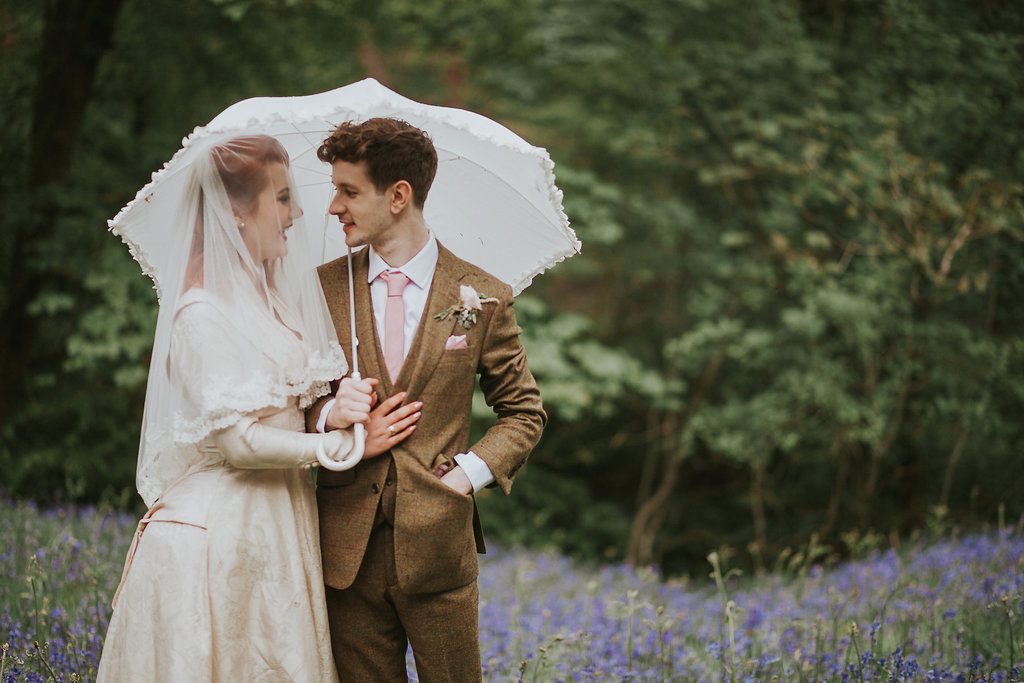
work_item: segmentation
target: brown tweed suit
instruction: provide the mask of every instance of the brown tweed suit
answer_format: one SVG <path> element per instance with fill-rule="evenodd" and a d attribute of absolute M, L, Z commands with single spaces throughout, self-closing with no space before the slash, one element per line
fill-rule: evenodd
<path fill-rule="evenodd" d="M 451 490 L 432 473 L 434 466 L 470 449 L 488 465 L 498 486 L 508 495 L 515 475 L 539 439 L 546 417 L 519 338 L 510 287 L 440 246 L 437 266 L 418 330 L 399 376 L 393 383 L 386 372 L 367 283 L 368 249 L 354 255 L 355 304 L 361 375 L 380 379 L 377 391 L 381 401 L 399 391 L 408 391 L 407 402 L 423 401 L 422 415 L 413 435 L 386 454 L 363 462 L 347 472 L 320 471 L 317 491 L 324 579 L 329 589 L 332 637 L 342 680 L 390 680 L 405 677 L 405 638 L 412 642 L 420 680 L 478 680 L 480 676 L 476 588 L 477 554 L 485 549 L 474 498 Z M 350 353 L 347 258 L 321 265 L 318 273 L 343 348 Z M 496 297 L 500 302 L 483 304 L 476 324 L 467 330 L 456 326 L 453 315 L 440 322 L 433 317 L 458 301 L 459 285 L 471 285 L 483 296 Z M 484 396 L 497 415 L 497 422 L 472 447 L 468 443 L 472 395 L 477 373 Z M 467 334 L 468 348 L 445 351 L 445 340 L 452 334 Z M 312 432 L 327 396 L 307 411 L 307 427 Z M 380 588 L 380 600 L 366 596 Z M 361 591 L 358 601 L 350 595 Z"/>

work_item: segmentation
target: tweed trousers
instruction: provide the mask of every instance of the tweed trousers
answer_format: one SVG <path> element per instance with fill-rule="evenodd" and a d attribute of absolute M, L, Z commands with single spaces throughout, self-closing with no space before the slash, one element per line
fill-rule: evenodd
<path fill-rule="evenodd" d="M 392 463 L 363 561 L 355 580 L 349 588 L 340 590 L 326 586 L 326 593 L 332 646 L 339 677 L 342 682 L 407 681 L 406 650 L 412 644 L 418 677 L 423 683 L 444 682 L 462 683 L 482 680 L 478 628 L 478 589 L 476 580 L 464 586 L 443 592 L 411 595 L 404 593 L 398 585 L 394 548 L 395 467 Z"/>

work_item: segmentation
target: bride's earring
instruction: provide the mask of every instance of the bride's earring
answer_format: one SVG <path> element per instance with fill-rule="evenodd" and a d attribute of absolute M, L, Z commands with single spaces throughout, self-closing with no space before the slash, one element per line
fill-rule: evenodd
<path fill-rule="evenodd" d="M 240 230 L 244 230 L 246 225 L 244 221 L 239 221 L 238 226 L 238 227 Z"/>

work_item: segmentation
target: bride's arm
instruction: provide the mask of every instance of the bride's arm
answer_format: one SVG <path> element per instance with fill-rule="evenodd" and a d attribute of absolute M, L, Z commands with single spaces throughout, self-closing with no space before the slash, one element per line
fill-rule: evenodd
<path fill-rule="evenodd" d="M 317 462 L 317 448 L 321 443 L 327 455 L 336 460 L 340 460 L 351 451 L 354 443 L 353 437 L 348 430 L 337 430 L 324 434 L 310 434 L 272 427 L 260 423 L 255 416 L 247 415 L 234 425 L 216 432 L 212 435 L 215 444 L 230 465 L 245 469 L 302 467 Z"/>
<path fill-rule="evenodd" d="M 248 342 L 229 322 L 221 310 L 209 300 L 195 295 L 199 300 L 184 307 L 176 314 L 171 340 L 169 371 L 182 388 L 184 399 L 198 415 L 231 412 L 232 397 L 224 391 L 224 386 L 245 377 L 250 370 L 239 365 L 254 354 L 241 352 Z M 239 468 L 285 468 L 306 466 L 316 462 L 318 446 L 330 457 L 339 460 L 352 451 L 355 442 L 349 430 L 337 430 L 327 434 L 308 434 L 261 424 L 255 413 L 244 413 L 233 426 L 213 432 L 211 438 L 228 463 Z"/>

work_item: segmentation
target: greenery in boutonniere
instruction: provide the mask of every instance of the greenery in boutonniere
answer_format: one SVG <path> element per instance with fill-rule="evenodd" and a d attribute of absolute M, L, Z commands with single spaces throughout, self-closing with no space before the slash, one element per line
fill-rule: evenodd
<path fill-rule="evenodd" d="M 444 320 L 451 315 L 455 315 L 457 324 L 466 329 L 471 328 L 477 321 L 478 311 L 482 309 L 482 303 L 497 303 L 499 299 L 479 294 L 472 286 L 460 285 L 459 301 L 433 317 L 437 320 Z"/>

